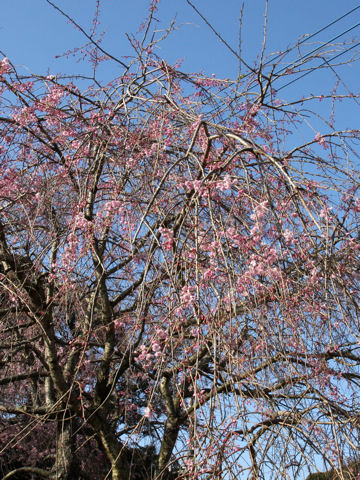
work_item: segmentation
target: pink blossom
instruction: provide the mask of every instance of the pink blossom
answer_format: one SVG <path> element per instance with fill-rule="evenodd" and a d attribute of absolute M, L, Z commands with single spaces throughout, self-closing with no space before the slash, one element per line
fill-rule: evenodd
<path fill-rule="evenodd" d="M 11 66 L 7 57 L 5 57 L 1 60 L 0 65 L 0 76 L 3 74 L 9 73 L 11 70 Z"/>
<path fill-rule="evenodd" d="M 319 133 L 317 133 L 315 137 L 315 140 L 324 148 L 322 149 L 327 149 L 328 147 L 327 143 L 324 137 Z"/>
<path fill-rule="evenodd" d="M 81 230 L 86 231 L 88 230 L 89 226 L 91 226 L 91 222 L 90 222 L 86 219 L 82 213 L 80 213 L 75 217 L 74 221 L 75 227 Z"/>
<path fill-rule="evenodd" d="M 41 106 L 45 108 L 45 111 L 49 111 L 49 113 L 52 113 L 52 110 L 47 110 L 51 107 L 52 108 L 57 107 L 60 102 L 63 97 L 64 97 L 65 93 L 64 89 L 58 85 L 54 85 L 50 90 L 49 94 L 45 97 L 43 98 L 41 102 Z"/>
<path fill-rule="evenodd" d="M 116 200 L 111 200 L 106 203 L 104 207 L 104 211 L 111 213 L 113 213 L 117 211 L 121 206 L 122 204 L 120 201 Z"/>
<path fill-rule="evenodd" d="M 354 204 L 353 211 L 356 212 L 360 212 L 360 199 L 356 199 Z"/>
<path fill-rule="evenodd" d="M 196 192 L 201 196 L 205 196 L 206 190 L 205 192 L 204 186 L 202 180 L 198 180 L 190 181 L 188 180 L 183 183 L 184 188 L 185 188 L 190 191 L 193 190 Z"/>
<path fill-rule="evenodd" d="M 217 188 L 221 190 L 221 191 L 225 191 L 231 189 L 232 185 L 233 185 L 237 182 L 236 181 L 232 179 L 230 175 L 225 175 L 224 179 L 221 181 L 217 182 Z"/>
<path fill-rule="evenodd" d="M 20 125 L 23 126 L 27 126 L 29 123 L 38 121 L 37 120 L 37 118 L 34 112 L 34 108 L 32 107 L 24 107 L 16 112 L 13 117 L 16 122 Z"/>
<path fill-rule="evenodd" d="M 119 320 L 115 320 L 114 323 L 114 327 L 117 329 L 121 329 L 125 327 L 125 323 Z"/>
<path fill-rule="evenodd" d="M 173 246 L 174 241 L 173 236 L 173 230 L 166 228 L 160 227 L 159 230 L 163 238 L 163 248 L 166 250 L 171 250 Z"/>
<path fill-rule="evenodd" d="M 285 230 L 283 233 L 283 237 L 285 241 L 286 244 L 288 245 L 292 243 L 294 239 L 294 235 L 292 231 L 290 230 Z"/>
<path fill-rule="evenodd" d="M 152 350 L 155 352 L 160 352 L 161 350 L 162 349 L 160 344 L 156 342 L 155 341 L 152 345 Z"/>
<path fill-rule="evenodd" d="M 182 288 L 181 301 L 184 305 L 185 306 L 191 306 L 194 302 L 195 300 L 193 292 L 194 292 L 194 287 L 190 286 L 185 286 Z"/>
<path fill-rule="evenodd" d="M 262 220 L 266 213 L 268 205 L 268 201 L 266 200 L 257 205 L 254 210 L 254 212 L 250 217 L 251 219 L 255 221 L 255 220 L 259 221 Z"/>
<path fill-rule="evenodd" d="M 207 269 L 204 273 L 204 280 L 207 281 L 215 278 L 216 277 L 215 272 L 213 269 Z"/>

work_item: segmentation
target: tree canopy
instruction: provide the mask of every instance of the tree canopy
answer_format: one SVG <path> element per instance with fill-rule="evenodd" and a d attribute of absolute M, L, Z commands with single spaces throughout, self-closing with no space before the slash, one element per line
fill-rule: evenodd
<path fill-rule="evenodd" d="M 295 132 L 309 120 L 311 105 L 316 109 L 317 96 L 287 103 L 275 94 L 273 68 L 259 64 L 236 80 L 184 73 L 178 65 L 170 65 L 151 48 L 158 39 L 151 35 L 154 5 L 129 65 L 105 52 L 92 39 L 87 51 L 123 65 L 123 74 L 104 84 L 95 76 L 87 79 L 21 74 L 5 56 L 0 63 L 1 110 L 0 115 L 0 366 L 0 470 L 4 478 L 149 480 L 182 479 L 302 479 L 324 462 L 328 468 L 340 468 L 358 450 L 360 356 L 359 305 L 359 130 L 334 130 L 330 121 L 302 141 Z M 357 97 L 333 92 L 322 101 Z M 289 77 L 307 68 L 307 63 L 280 74 Z"/>

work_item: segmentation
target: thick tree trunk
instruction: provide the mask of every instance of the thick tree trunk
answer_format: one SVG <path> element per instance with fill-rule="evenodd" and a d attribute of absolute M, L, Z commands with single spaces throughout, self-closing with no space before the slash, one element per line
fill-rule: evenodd
<path fill-rule="evenodd" d="M 89 418 L 89 422 L 94 429 L 101 444 L 102 450 L 106 456 L 111 466 L 111 476 L 112 480 L 130 480 L 130 468 L 126 453 L 127 453 L 127 449 L 121 443 L 117 441 L 116 436 L 101 417 L 95 414 Z"/>
<path fill-rule="evenodd" d="M 66 416 L 59 418 L 58 423 L 56 443 L 56 457 L 54 471 L 52 478 L 55 480 L 74 480 L 79 478 L 79 473 L 77 464 L 74 453 L 76 448 L 75 437 L 73 434 L 73 422 L 71 418 L 69 418 L 70 412 Z"/>
<path fill-rule="evenodd" d="M 159 454 L 158 463 L 156 471 L 156 478 L 160 480 L 166 477 L 168 470 L 168 464 L 170 459 L 178 437 L 180 426 L 179 422 L 177 417 L 169 416 L 165 424 L 165 427 L 163 437 Z"/>

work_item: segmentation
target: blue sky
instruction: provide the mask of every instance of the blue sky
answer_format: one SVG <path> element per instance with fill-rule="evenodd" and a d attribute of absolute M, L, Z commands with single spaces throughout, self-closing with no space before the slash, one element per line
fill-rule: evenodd
<path fill-rule="evenodd" d="M 40 73 L 48 68 L 57 71 L 72 70 L 74 66 L 54 57 L 75 46 L 79 46 L 84 42 L 80 34 L 43 0 L 2 0 L 2 13 L 0 21 L 0 48 L 14 63 L 25 65 L 35 72 Z M 158 16 L 160 28 L 166 26 L 175 17 L 179 28 L 163 46 L 159 53 L 171 61 L 180 58 L 184 58 L 184 69 L 191 71 L 203 70 L 221 76 L 234 76 L 237 71 L 237 63 L 235 57 L 222 46 L 209 29 L 184 0 L 161 0 Z M 350 0 L 343 2 L 336 0 L 269 0 L 267 53 L 279 51 L 296 42 L 297 38 L 307 33 L 312 33 L 347 11 L 359 5 L 360 1 Z M 147 0 L 102 0 L 101 17 L 101 29 L 107 31 L 103 45 L 114 54 L 119 56 L 131 53 L 125 36 L 126 32 L 136 32 L 147 11 Z M 192 0 L 233 48 L 237 50 L 238 38 L 239 17 L 242 0 Z M 265 7 L 265 0 L 245 0 L 242 38 L 244 59 L 249 63 L 253 63 L 261 48 L 263 37 L 263 15 Z M 60 0 L 55 2 L 86 29 L 90 27 L 96 0 Z M 360 9 L 315 39 L 325 42 L 334 34 L 360 21 Z M 360 28 L 356 28 L 348 37 L 360 36 Z M 81 66 L 77 66 L 77 71 L 81 70 Z"/>
<path fill-rule="evenodd" d="M 88 73 L 88 65 L 84 63 L 75 63 L 73 58 L 54 58 L 70 49 L 85 44 L 85 38 L 44 0 L 2 0 L 2 14 L 0 20 L 0 49 L 17 66 L 23 66 L 36 74 L 50 73 Z M 158 15 L 158 29 L 164 28 L 175 18 L 178 29 L 160 46 L 157 53 L 171 63 L 183 58 L 182 70 L 189 72 L 202 72 L 219 77 L 235 78 L 238 71 L 238 62 L 234 55 L 225 48 L 185 0 L 161 0 Z M 353 8 L 360 5 L 360 1 L 350 0 L 343 2 L 336 0 L 269 0 L 266 55 L 283 50 L 290 45 L 294 45 L 299 37 L 314 32 Z M 252 66 L 262 48 L 265 0 L 190 0 L 203 13 L 234 50 L 238 50 L 239 38 L 239 19 L 242 2 L 244 10 L 242 32 L 242 57 Z M 102 0 L 100 31 L 107 32 L 102 45 L 113 55 L 120 57 L 132 54 L 125 32 L 136 33 L 147 12 L 148 0 Z M 335 82 L 334 74 L 321 72 L 312 74 L 300 81 L 282 90 L 281 97 L 291 99 L 310 93 L 321 93 L 332 88 Z M 89 31 L 95 8 L 95 0 L 60 0 L 55 2 L 85 29 Z M 360 21 L 360 9 L 311 40 L 325 42 Z M 336 67 L 336 70 L 351 91 L 356 89 L 360 72 L 360 63 L 349 66 Z M 341 127 L 355 127 L 358 122 L 352 103 L 345 103 L 339 113 Z M 110 79 L 119 73 L 119 67 L 107 63 L 102 66 L 104 78 Z M 340 39 L 349 40 L 360 37 L 360 26 Z M 302 52 L 309 51 L 314 45 L 303 47 Z M 289 60 L 295 59 L 296 52 Z"/>

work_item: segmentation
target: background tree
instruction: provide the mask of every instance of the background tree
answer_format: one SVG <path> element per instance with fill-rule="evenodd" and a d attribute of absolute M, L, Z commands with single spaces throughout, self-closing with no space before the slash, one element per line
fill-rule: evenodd
<path fill-rule="evenodd" d="M 0 321 L 1 401 L 0 466 L 4 478 L 146 479 L 297 478 L 317 469 L 320 460 L 339 469 L 357 450 L 360 406 L 358 398 L 359 366 L 359 217 L 358 130 L 335 131 L 331 127 L 296 146 L 288 147 L 288 136 L 304 119 L 303 111 L 314 96 L 291 104 L 277 99 L 272 84 L 279 78 L 261 64 L 234 82 L 185 72 L 153 54 L 157 37 L 151 31 L 155 5 L 154 1 L 141 40 L 134 43 L 136 58 L 128 65 L 113 57 L 124 69 L 123 74 L 105 85 L 94 75 L 93 81 L 47 76 L 21 76 L 5 56 L 0 63 L 1 92 L 0 261 L 1 302 Z M 86 52 L 93 58 L 108 55 L 91 37 Z M 307 67 L 305 61 L 280 75 L 291 75 Z M 334 50 L 315 53 L 331 60 Z M 344 95 L 329 94 L 332 103 Z"/>

